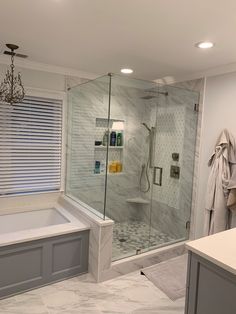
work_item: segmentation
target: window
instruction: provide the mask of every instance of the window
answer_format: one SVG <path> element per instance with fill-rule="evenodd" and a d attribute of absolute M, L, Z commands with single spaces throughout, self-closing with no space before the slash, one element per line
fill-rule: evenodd
<path fill-rule="evenodd" d="M 61 156 L 62 134 L 62 101 L 35 97 L 26 97 L 22 103 L 12 105 L 0 103 L 0 195 L 16 194 L 30 192 L 51 191 L 60 189 L 61 175 Z"/>

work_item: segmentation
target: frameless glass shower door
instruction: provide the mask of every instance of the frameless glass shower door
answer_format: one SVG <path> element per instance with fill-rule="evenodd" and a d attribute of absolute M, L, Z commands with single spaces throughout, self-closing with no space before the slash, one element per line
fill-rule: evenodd
<path fill-rule="evenodd" d="M 149 250 L 150 220 L 152 174 L 150 163 L 149 153 L 152 148 L 150 145 L 150 133 L 155 124 L 155 120 L 150 119 L 152 116 L 156 117 L 156 100 L 150 101 L 146 100 L 147 93 L 146 90 L 156 86 L 154 83 L 130 79 L 112 74 L 111 85 L 110 120 L 111 124 L 110 134 L 116 136 L 116 141 L 114 145 L 110 143 L 108 155 L 108 169 L 106 199 L 106 215 L 115 221 L 113 239 L 113 260 L 137 254 Z M 121 143 L 117 140 L 121 137 Z"/>
<path fill-rule="evenodd" d="M 195 153 L 196 135 L 197 127 L 199 94 L 200 93 L 171 86 L 167 86 L 163 89 L 167 92 L 166 96 L 160 95 L 158 100 L 156 125 L 155 152 L 153 174 L 153 184 L 151 202 L 150 231 L 150 248 L 159 247 L 163 245 L 185 240 L 188 236 L 190 224 L 190 218 L 192 202 L 192 195 Z"/>
<path fill-rule="evenodd" d="M 199 93 L 172 86 L 159 86 L 153 83 L 116 76 L 112 76 L 110 114 L 110 119 L 115 125 L 117 120 L 122 126 L 122 136 L 123 140 L 122 147 L 109 147 L 108 165 L 118 162 L 122 164 L 122 172 L 108 173 L 106 197 L 106 215 L 114 220 L 113 255 L 114 260 L 144 252 L 151 249 L 184 240 L 188 237 L 188 232 L 191 208 L 197 120 L 198 115 L 196 109 L 198 102 Z M 113 132 L 121 132 L 113 127 Z"/>

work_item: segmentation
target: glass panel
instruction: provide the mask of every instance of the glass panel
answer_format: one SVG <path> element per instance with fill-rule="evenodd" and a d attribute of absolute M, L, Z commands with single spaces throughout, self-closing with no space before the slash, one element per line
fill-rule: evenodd
<path fill-rule="evenodd" d="M 68 128 L 67 163 L 66 191 L 67 195 L 79 202 L 100 217 L 105 219 L 106 166 L 107 160 L 107 144 L 109 120 L 109 89 L 110 77 L 106 76 L 77 86 L 70 89 L 68 93 Z"/>
<path fill-rule="evenodd" d="M 154 172 L 152 196 L 152 201 L 150 233 L 150 247 L 158 247 L 186 239 L 188 235 L 186 224 L 190 220 L 190 216 L 192 197 L 192 189 L 194 165 L 196 135 L 197 125 L 197 113 L 194 109 L 199 100 L 199 93 L 170 86 L 166 86 L 159 90 L 168 92 L 169 95 L 159 94 L 159 98 L 157 110 L 155 150 Z"/>
<path fill-rule="evenodd" d="M 185 224 L 190 220 L 196 132 L 197 128 L 197 113 L 194 109 L 194 104 L 198 102 L 199 93 L 171 86 L 159 86 L 152 82 L 138 80 L 116 75 L 109 75 L 72 88 L 68 94 L 68 139 L 66 193 L 78 202 L 102 218 L 108 217 L 114 220 L 113 251 L 113 260 L 141 253 L 151 249 L 186 239 L 188 235 Z"/>
<path fill-rule="evenodd" d="M 147 90 L 157 85 L 153 83 L 139 80 L 129 79 L 115 75 L 116 76 L 112 76 L 111 93 L 110 120 L 111 125 L 109 153 L 108 154 L 108 166 L 106 208 L 106 215 L 115 221 L 113 240 L 113 260 L 114 260 L 144 252 L 149 249 L 150 205 L 150 196 L 152 177 L 152 171 L 150 167 L 149 152 L 150 128 L 155 125 L 155 120 L 151 120 L 152 116 L 156 117 L 156 99 L 146 101 Z"/>

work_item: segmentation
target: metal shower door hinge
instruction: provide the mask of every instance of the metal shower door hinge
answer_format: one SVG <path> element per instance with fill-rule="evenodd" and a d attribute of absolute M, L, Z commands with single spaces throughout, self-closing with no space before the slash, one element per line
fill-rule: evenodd
<path fill-rule="evenodd" d="M 196 104 L 195 102 L 194 106 L 194 110 L 195 112 L 199 112 L 199 104 Z"/>

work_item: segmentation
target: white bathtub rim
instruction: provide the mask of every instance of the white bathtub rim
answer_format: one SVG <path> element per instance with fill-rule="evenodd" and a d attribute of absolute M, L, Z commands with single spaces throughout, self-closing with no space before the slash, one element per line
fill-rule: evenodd
<path fill-rule="evenodd" d="M 39 228 L 29 229 L 15 232 L 7 233 L 0 235 L 0 247 L 17 244 L 19 243 L 28 242 L 45 238 L 50 237 L 62 235 L 81 231 L 88 230 L 91 228 L 80 221 L 63 208 L 60 206 L 54 206 L 53 208 L 55 209 L 66 218 L 69 222 L 64 223 L 56 225 L 52 225 Z M 21 211 L 23 212 L 29 212 L 28 211 Z M 51 207 L 47 209 L 53 209 Z"/>

